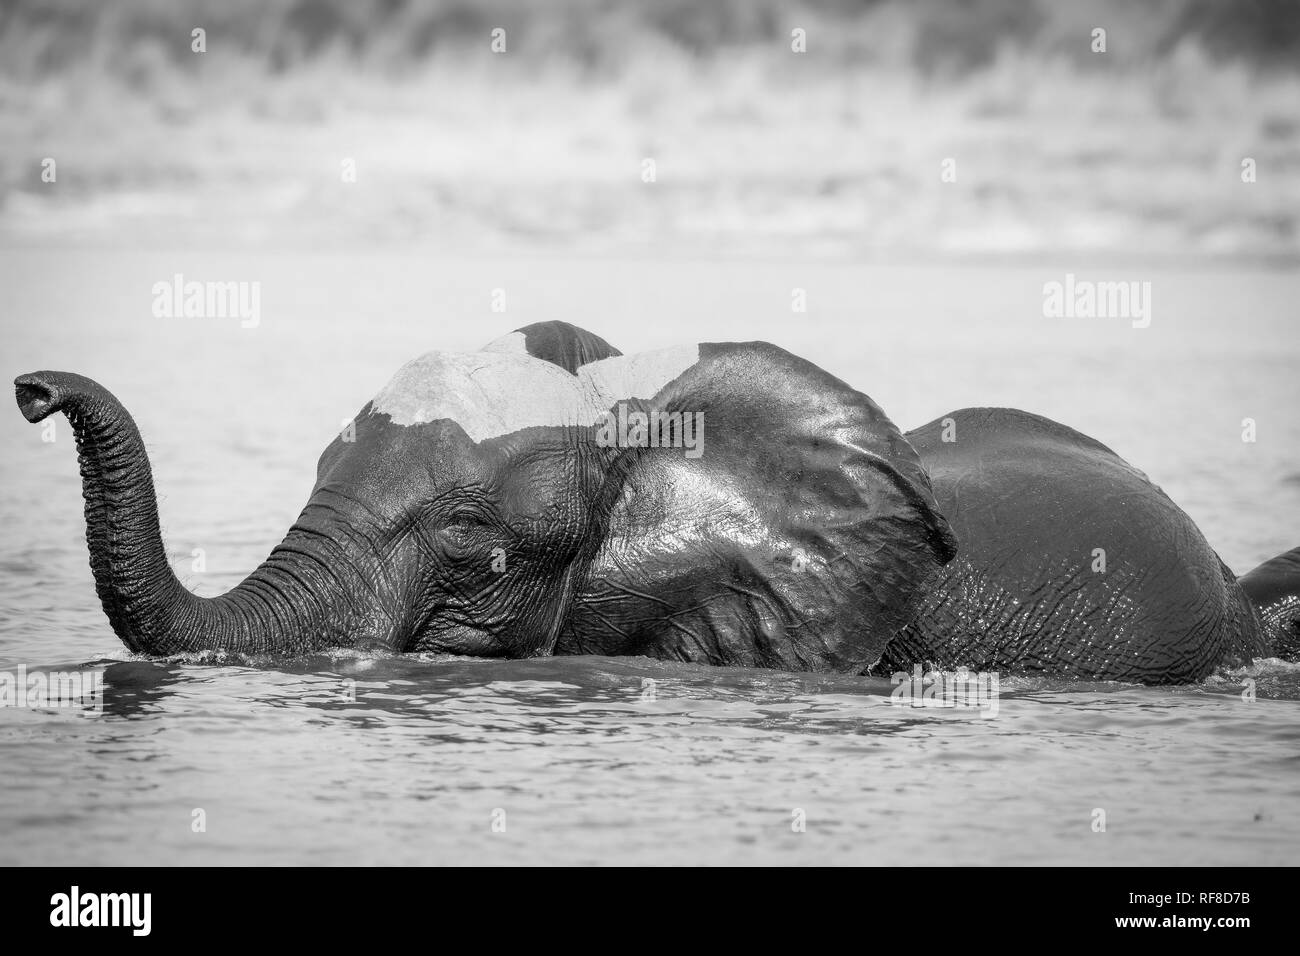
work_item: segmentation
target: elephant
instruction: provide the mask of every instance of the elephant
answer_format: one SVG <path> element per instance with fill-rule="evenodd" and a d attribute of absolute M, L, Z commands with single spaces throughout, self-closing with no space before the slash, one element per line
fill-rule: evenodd
<path fill-rule="evenodd" d="M 135 420 L 106 388 L 78 374 L 42 370 L 15 379 L 18 408 L 31 423 L 62 411 L 75 431 L 86 507 L 87 539 L 97 592 L 114 632 L 133 653 L 166 656 L 213 649 L 247 655 L 286 655 L 349 647 L 506 658 L 575 654 L 632 655 L 705 664 L 875 675 L 920 665 L 1154 684 L 1196 682 L 1226 664 L 1298 650 L 1300 560 L 1293 550 L 1238 581 L 1180 509 L 1140 472 L 1102 444 L 1050 420 L 1012 409 L 964 408 L 904 435 L 873 400 L 815 365 L 767 342 L 704 343 L 626 356 L 597 335 L 563 322 L 543 322 L 508 333 L 474 353 L 430 352 L 404 365 L 321 454 L 308 503 L 279 545 L 242 583 L 218 598 L 200 598 L 175 578 L 163 547 L 150 465 Z"/>

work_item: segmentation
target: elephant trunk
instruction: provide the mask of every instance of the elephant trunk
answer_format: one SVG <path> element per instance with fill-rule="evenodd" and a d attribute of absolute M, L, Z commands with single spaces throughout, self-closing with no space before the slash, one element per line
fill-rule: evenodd
<path fill-rule="evenodd" d="M 167 559 L 162 540 L 152 473 L 141 437 L 132 416 L 111 393 L 93 380 L 71 373 L 44 371 L 19 376 L 15 381 L 17 402 L 26 420 L 37 423 L 56 411 L 64 412 L 74 431 L 82 477 L 90 561 L 97 592 L 114 631 L 132 651 L 160 655 L 213 648 L 246 653 L 305 650 L 325 643 L 325 632 L 345 624 L 339 609 L 348 605 L 334 564 L 320 559 L 324 535 L 299 523 L 260 568 L 229 593 L 209 600 L 193 594 L 177 579 Z"/>

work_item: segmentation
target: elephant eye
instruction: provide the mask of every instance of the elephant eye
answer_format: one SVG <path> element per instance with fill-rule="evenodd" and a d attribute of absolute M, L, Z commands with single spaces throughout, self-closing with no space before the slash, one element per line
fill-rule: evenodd
<path fill-rule="evenodd" d="M 486 523 L 482 516 L 474 511 L 462 510 L 452 514 L 446 522 L 445 528 L 452 531 L 463 532 L 484 526 Z"/>

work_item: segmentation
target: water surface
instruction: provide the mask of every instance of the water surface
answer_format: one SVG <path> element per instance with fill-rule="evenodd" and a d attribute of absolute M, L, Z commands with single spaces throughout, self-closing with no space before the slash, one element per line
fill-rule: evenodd
<path fill-rule="evenodd" d="M 508 662 L 350 654 L 270 662 L 133 659 L 115 639 L 98 605 L 87 565 L 75 449 L 61 417 L 51 443 L 12 410 L 0 415 L 0 670 L 86 670 L 104 675 L 103 712 L 0 709 L 0 863 L 852 863 L 1293 863 L 1300 845 L 1300 667 L 1264 661 L 1190 687 L 1158 689 L 1003 678 L 998 714 L 893 705 L 888 681 L 685 666 L 638 659 L 575 658 Z M 78 371 L 104 381 L 135 414 L 152 454 L 167 545 L 178 574 L 202 595 L 235 585 L 279 540 L 307 498 L 318 452 L 401 364 L 427 348 L 474 348 L 518 325 L 555 317 L 586 325 L 628 352 L 696 340 L 769 339 L 815 361 L 873 396 L 904 429 L 965 405 L 1015 405 L 1057 418 L 1106 442 L 1145 471 L 1191 514 L 1230 566 L 1241 571 L 1300 542 L 1300 405 L 1294 313 L 1300 282 L 1293 274 L 1158 270 L 1093 275 L 1153 282 L 1152 327 L 1115 320 L 1045 320 L 1041 285 L 1064 276 L 1066 265 L 933 269 L 798 262 L 455 260 L 420 253 L 284 254 L 0 252 L 5 375 L 49 367 Z M 262 324 L 242 330 L 237 320 L 162 320 L 151 315 L 151 286 L 179 271 L 194 279 L 262 281 Z M 807 288 L 809 312 L 791 314 L 791 288 Z M 490 311 L 494 288 L 507 289 L 507 314 Z M 1257 421 L 1257 442 L 1240 440 L 1245 417 Z"/>

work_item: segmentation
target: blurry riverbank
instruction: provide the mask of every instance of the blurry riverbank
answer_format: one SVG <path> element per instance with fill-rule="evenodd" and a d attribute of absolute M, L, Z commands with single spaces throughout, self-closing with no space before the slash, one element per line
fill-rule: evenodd
<path fill-rule="evenodd" d="M 156 248 L 418 246 L 462 254 L 536 252 L 575 254 L 845 257 L 857 259 L 1074 256 L 1295 264 L 1300 258 L 1300 17 L 1295 4 L 1115 3 L 810 3 L 525 3 L 162 2 L 151 0 L 95 5 L 58 1 L 6 3 L 0 16 L 0 244 Z M 1107 52 L 1092 52 L 1092 29 L 1106 28 Z M 1255 183 L 1241 181 L 1244 159 L 1255 160 Z M 194 28 L 203 28 L 205 53 L 192 52 Z M 806 53 L 791 50 L 800 29 Z M 505 52 L 491 49 L 497 27 Z M 957 178 L 942 181 L 946 159 Z"/>

